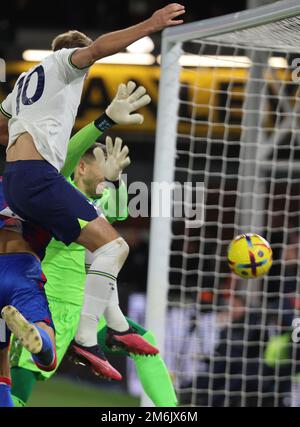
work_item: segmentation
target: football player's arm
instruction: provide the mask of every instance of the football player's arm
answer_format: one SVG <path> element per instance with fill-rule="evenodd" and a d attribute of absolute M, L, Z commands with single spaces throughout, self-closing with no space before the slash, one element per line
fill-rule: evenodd
<path fill-rule="evenodd" d="M 73 65 L 80 69 L 83 69 L 90 66 L 98 60 L 105 57 L 112 55 L 121 51 L 134 42 L 144 37 L 161 30 L 167 27 L 182 24 L 184 20 L 176 20 L 176 18 L 184 14 L 185 10 L 184 6 L 177 3 L 172 3 L 165 7 L 156 11 L 150 18 L 134 26 L 121 30 L 102 35 L 93 42 L 90 46 L 76 50 L 71 59 Z"/>
<path fill-rule="evenodd" d="M 130 81 L 126 84 L 121 84 L 118 89 L 117 93 L 115 97 L 104 113 L 93 122 L 87 125 L 72 137 L 69 143 L 66 160 L 61 172 L 65 177 L 69 177 L 73 172 L 80 159 L 89 147 L 95 143 L 96 139 L 104 133 L 104 132 L 115 124 L 143 124 L 143 115 L 134 112 L 137 110 L 148 104 L 151 100 L 150 96 L 146 94 L 146 90 L 141 86 L 136 89 L 136 84 Z"/>
<path fill-rule="evenodd" d="M 129 214 L 128 211 L 128 195 L 127 188 L 123 180 L 121 179 L 114 182 L 108 183 L 108 188 L 105 189 L 102 197 L 100 201 L 102 211 L 106 218 L 111 224 L 117 221 L 123 221 L 127 219 Z"/>
<path fill-rule="evenodd" d="M 90 146 L 94 144 L 97 138 L 102 135 L 102 130 L 98 129 L 94 122 L 87 125 L 74 135 L 70 140 L 68 147 L 67 156 L 63 167 L 61 173 L 67 178 L 71 176 L 83 154 L 85 153 Z"/>

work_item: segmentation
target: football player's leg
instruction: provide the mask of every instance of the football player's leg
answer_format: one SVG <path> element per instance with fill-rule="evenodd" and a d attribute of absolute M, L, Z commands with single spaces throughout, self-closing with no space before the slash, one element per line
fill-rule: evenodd
<path fill-rule="evenodd" d="M 106 352 L 113 353 L 130 357 L 134 355 L 153 356 L 159 353 L 159 351 L 151 341 L 147 339 L 148 331 L 127 317 L 126 318 L 129 325 L 129 332 L 127 333 L 119 334 L 114 331 L 112 332 L 108 325 L 104 316 L 100 321 L 98 327 L 98 334 L 97 336 L 98 342 Z"/>
<path fill-rule="evenodd" d="M 85 356 L 89 351 L 91 354 L 90 363 L 94 366 L 93 361 L 95 356 L 100 358 L 105 364 L 104 355 L 99 353 L 97 341 L 97 330 L 99 319 L 104 313 L 108 305 L 114 291 L 117 285 L 117 277 L 127 257 L 129 249 L 124 239 L 120 237 L 114 228 L 103 218 L 98 217 L 93 221 L 89 222 L 83 229 L 77 241 L 93 253 L 94 259 L 88 272 L 86 281 L 84 302 L 82 310 L 77 334 L 75 339 L 76 343 L 75 350 Z M 111 378 L 121 380 L 121 375 L 115 371 L 111 373 Z M 129 328 L 128 322 L 124 321 L 122 327 L 124 331 Z"/>
<path fill-rule="evenodd" d="M 39 374 L 29 369 L 22 368 L 16 367 L 12 367 L 11 370 L 12 386 L 12 390 L 11 390 L 13 402 L 15 407 L 25 407 L 33 391 L 35 385 L 38 380 Z M 30 353 L 24 349 L 21 351 L 27 352 L 30 357 Z"/>
<path fill-rule="evenodd" d="M 36 381 L 44 381 L 49 379 L 54 375 L 65 355 L 69 346 L 75 335 L 80 316 L 81 307 L 73 304 L 70 304 L 49 298 L 48 300 L 50 309 L 55 327 L 55 336 L 57 360 L 57 364 L 56 369 L 50 372 L 46 372 L 39 369 L 33 362 L 30 354 L 26 349 L 22 348 L 21 343 L 13 336 L 11 342 L 10 359 L 12 379 L 12 393 L 15 406 L 25 406 L 29 399 L 35 385 Z"/>
<path fill-rule="evenodd" d="M 8 356 L 9 350 L 10 332 L 5 325 L 2 319 L 1 320 L 2 324 L 1 325 L 0 348 L 0 407 L 10 407 L 14 406 L 13 403 L 11 393 L 11 380 L 9 362 L 9 358 Z"/>
<path fill-rule="evenodd" d="M 53 370 L 56 365 L 56 358 L 54 334 L 54 328 L 47 300 L 44 289 L 45 277 L 43 276 L 40 263 L 36 257 L 30 254 L 16 254 L 9 255 L 6 261 L 11 264 L 10 283 L 11 281 L 11 296 L 8 305 L 3 308 L 1 313 L 8 327 L 20 341 L 25 348 L 33 354 L 33 358 L 35 362 L 41 369 L 48 370 Z"/>
<path fill-rule="evenodd" d="M 120 308 L 118 303 L 111 302 L 109 306 L 105 311 L 104 315 L 107 323 L 106 339 L 106 343 L 107 347 L 114 351 L 115 350 L 123 350 L 129 353 L 139 355 L 147 355 L 151 356 L 159 353 L 159 350 L 153 345 L 146 340 L 143 336 L 145 334 L 140 334 L 138 330 L 132 326 L 130 322 L 127 331 L 121 332 L 109 325 L 114 325 L 114 318 L 120 316 L 124 316 Z"/>
<path fill-rule="evenodd" d="M 132 355 L 136 368 L 138 376 L 145 392 L 157 408 L 158 407 L 174 407 L 178 404 L 176 395 L 170 374 L 164 361 L 160 354 L 157 354 L 151 357 L 148 357 L 136 355 Z M 156 340 L 154 334 L 150 331 L 146 331 L 143 338 L 153 345 L 156 345 Z M 138 328 L 138 325 L 134 326 Z"/>
<path fill-rule="evenodd" d="M 145 392 L 152 401 L 156 407 L 172 407 L 177 406 L 177 398 L 171 378 L 165 363 L 160 354 L 156 354 L 151 357 L 131 354 L 125 351 L 120 346 L 116 354 L 121 354 L 132 358 L 135 364 L 138 376 Z M 156 348 L 156 340 L 154 334 L 150 331 L 148 331 L 138 324 L 127 318 L 130 328 L 150 345 Z M 103 318 L 99 323 L 98 338 L 99 342 L 103 349 L 108 352 L 113 350 L 107 341 L 107 327 Z"/>
<path fill-rule="evenodd" d="M 127 257 L 129 250 L 128 246 L 124 240 L 110 224 L 103 217 L 98 217 L 84 227 L 77 242 L 87 247 L 93 254 L 93 260 L 87 275 L 85 290 L 85 296 L 80 323 L 76 337 L 76 341 L 83 345 L 93 345 L 97 344 L 97 329 L 99 320 L 104 313 L 111 299 L 117 284 L 117 277 Z M 129 326 L 126 320 L 120 326 L 122 331 L 127 330 Z"/>
<path fill-rule="evenodd" d="M 28 316 L 29 320 L 25 317 L 22 314 L 15 306 L 10 305 L 3 308 L 1 313 L 9 328 L 20 341 L 24 347 L 30 352 L 35 363 L 40 369 L 47 371 L 52 371 L 56 366 L 56 357 L 53 328 L 42 322 L 35 322 L 32 316 Z M 21 309 L 23 313 L 29 312 L 23 306 Z"/>
<path fill-rule="evenodd" d="M 1 342 L 0 345 L 0 407 L 14 407 L 13 402 L 11 394 L 11 380 L 9 362 L 9 349 L 8 345 L 9 341 L 4 342 L 6 343 Z"/>
<path fill-rule="evenodd" d="M 1 310 L 6 303 L 10 300 L 11 294 L 10 290 L 8 277 L 7 272 L 7 262 L 8 256 L 0 256 L 0 269 L 1 281 L 0 304 L 0 407 L 9 407 L 13 406 L 11 395 L 11 381 L 9 361 L 8 355 L 10 338 L 11 333 L 7 327 L 4 321 L 1 317 Z"/>
<path fill-rule="evenodd" d="M 23 162 L 22 168 L 9 164 L 6 171 L 4 188 L 8 202 L 12 209 L 24 219 L 35 222 L 50 231 L 54 237 L 68 245 L 73 242 L 81 244 L 94 253 L 95 259 L 91 268 L 92 273 L 87 276 L 86 297 L 77 343 L 74 348 L 77 353 L 96 369 L 98 373 L 111 378 L 121 379 L 121 375 L 110 366 L 97 344 L 97 326 L 98 320 L 105 310 L 118 274 L 128 254 L 128 246 L 113 228 L 103 218 L 99 218 L 99 212 L 88 200 L 73 187 L 52 167 L 45 162 L 35 162 L 34 171 L 30 167 L 31 162 Z M 17 186 L 19 182 L 18 195 L 10 193 L 9 189 Z"/>
<path fill-rule="evenodd" d="M 158 353 L 158 349 L 153 346 L 141 336 L 143 335 L 137 333 L 130 325 L 120 308 L 119 303 L 118 288 L 116 283 L 113 290 L 107 307 L 104 312 L 104 316 L 107 326 L 105 329 L 106 333 L 106 345 L 112 350 L 117 351 L 121 350 L 135 354 L 153 355 Z M 94 258 L 91 252 L 87 251 L 86 256 L 86 265 L 90 266 L 93 262 Z"/>

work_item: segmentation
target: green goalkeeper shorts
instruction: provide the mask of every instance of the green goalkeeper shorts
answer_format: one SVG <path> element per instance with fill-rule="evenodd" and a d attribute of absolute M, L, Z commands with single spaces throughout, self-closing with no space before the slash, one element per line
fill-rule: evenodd
<path fill-rule="evenodd" d="M 56 331 L 57 369 L 66 353 L 69 346 L 76 334 L 79 321 L 80 320 L 81 306 L 76 305 L 49 298 L 51 299 L 48 299 L 49 305 Z M 55 371 L 47 372 L 41 371 L 34 363 L 29 352 L 22 346 L 20 342 L 13 337 L 11 342 L 10 357 L 11 367 L 18 367 L 33 371 L 39 374 L 38 379 L 41 380 L 45 380 L 54 375 Z"/>

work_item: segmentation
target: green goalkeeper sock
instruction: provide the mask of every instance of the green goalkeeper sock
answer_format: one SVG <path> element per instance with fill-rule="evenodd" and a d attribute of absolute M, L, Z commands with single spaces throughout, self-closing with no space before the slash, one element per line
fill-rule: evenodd
<path fill-rule="evenodd" d="M 27 369 L 16 367 L 11 368 L 12 386 L 12 391 L 14 406 L 19 407 L 26 406 L 32 392 L 34 386 L 37 380 L 36 373 Z"/>
<path fill-rule="evenodd" d="M 173 407 L 177 406 L 177 399 L 171 379 L 167 368 L 160 354 L 152 356 L 146 356 L 134 355 L 121 351 L 114 351 L 114 353 L 130 357 L 134 360 L 136 367 L 138 376 L 144 390 L 147 395 L 157 407 Z M 136 332 L 149 342 L 155 346 L 156 342 L 154 335 L 135 322 L 128 318 L 126 318 L 130 326 L 133 327 Z M 105 352 L 113 352 L 105 345 L 106 329 L 106 325 L 104 319 L 101 319 L 98 334 L 98 342 Z"/>
<path fill-rule="evenodd" d="M 12 399 L 14 407 L 26 407 L 26 403 L 22 401 L 22 400 L 17 397 L 13 395 L 12 394 Z"/>
<path fill-rule="evenodd" d="M 156 407 L 173 407 L 177 406 L 177 399 L 170 375 L 164 361 L 158 353 L 157 355 L 146 357 L 148 356 L 131 355 L 132 359 L 134 360 L 138 376 L 145 392 L 152 401 Z M 143 336 L 147 341 L 156 346 L 155 336 L 148 330 Z"/>

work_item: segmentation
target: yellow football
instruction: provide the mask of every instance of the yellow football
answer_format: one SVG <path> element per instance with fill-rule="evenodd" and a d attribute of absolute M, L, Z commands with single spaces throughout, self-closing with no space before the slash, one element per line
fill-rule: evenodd
<path fill-rule="evenodd" d="M 230 243 L 227 256 L 230 269 L 239 276 L 246 279 L 249 278 L 256 278 L 265 275 L 271 268 L 273 259 L 272 256 L 272 250 L 269 243 L 264 238 L 257 234 L 250 233 L 244 234 L 238 236 Z"/>

